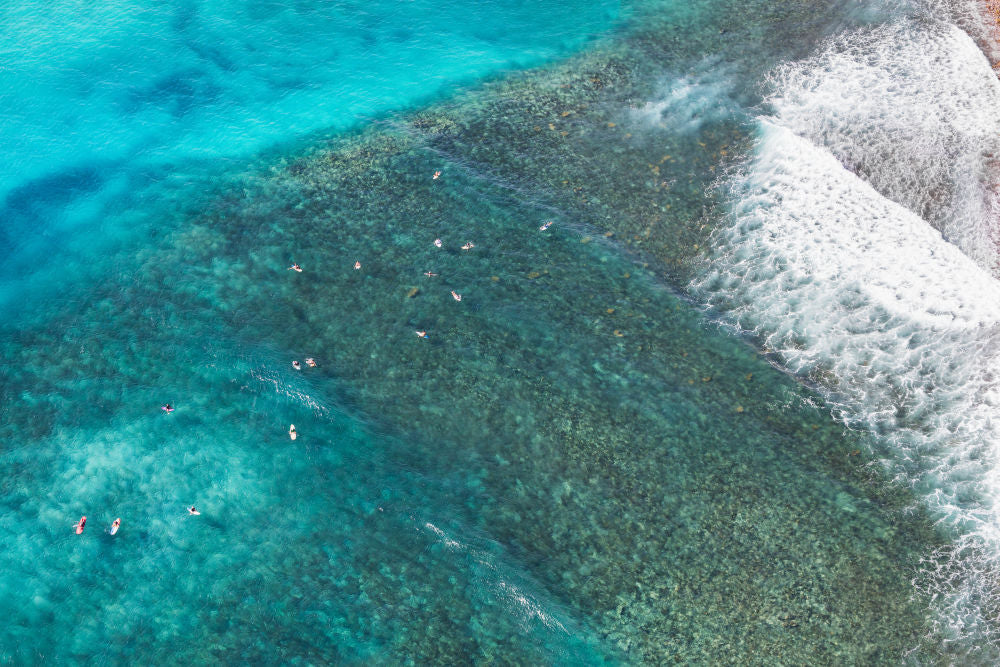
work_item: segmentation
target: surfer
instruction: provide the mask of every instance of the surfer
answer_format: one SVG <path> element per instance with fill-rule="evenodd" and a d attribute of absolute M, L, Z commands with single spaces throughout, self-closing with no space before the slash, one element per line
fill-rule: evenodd
<path fill-rule="evenodd" d="M 161 405 L 161 409 L 168 413 L 170 413 L 174 411 L 174 409 L 169 403 L 162 406 Z"/>
<path fill-rule="evenodd" d="M 77 535 L 82 534 L 87 520 L 87 518 L 85 515 L 73 526 Z"/>
<path fill-rule="evenodd" d="M 287 270 L 293 270 L 297 272 L 302 272 L 301 268 L 297 263 L 293 263 Z"/>
<path fill-rule="evenodd" d="M 475 244 L 470 241 L 460 247 L 463 250 L 469 250 L 475 247 Z"/>
<path fill-rule="evenodd" d="M 430 271 L 427 271 L 422 274 L 428 277 L 433 277 L 438 276 L 438 274 Z"/>
<path fill-rule="evenodd" d="M 297 437 L 297 433 L 294 424 L 291 424 L 290 427 L 289 431 L 289 435 L 291 440 L 295 440 Z"/>
<path fill-rule="evenodd" d="M 361 269 L 361 265 L 360 261 L 356 261 L 354 264 L 354 268 L 355 270 L 359 270 Z"/>
<path fill-rule="evenodd" d="M 110 529 L 110 535 L 115 535 L 118 531 L 121 524 L 121 518 L 116 518 L 112 523 Z"/>
<path fill-rule="evenodd" d="M 316 367 L 317 365 L 314 359 L 315 358 L 306 358 L 305 360 L 306 364 L 310 367 Z"/>
<path fill-rule="evenodd" d="M 189 515 L 200 515 L 200 511 L 197 510 L 195 506 L 192 506 L 187 508 Z"/>
<path fill-rule="evenodd" d="M 539 228 L 539 230 L 544 231 L 548 229 L 552 224 L 552 221 L 545 221 Z"/>
<path fill-rule="evenodd" d="M 300 362 L 296 360 L 293 360 L 292 365 L 295 370 L 302 370 Z"/>
<path fill-rule="evenodd" d="M 421 330 L 417 330 L 419 331 L 416 331 L 416 335 L 421 338 L 427 338 L 427 334 L 426 331 Z"/>
<path fill-rule="evenodd" d="M 441 171 L 435 171 L 433 176 L 432 179 L 433 180 L 437 180 L 440 176 L 441 175 Z"/>
<path fill-rule="evenodd" d="M 451 294 L 456 301 L 461 301 L 462 299 L 462 295 L 457 293 L 453 290 L 452 289 Z"/>
<path fill-rule="evenodd" d="M 440 238 L 436 238 L 433 243 L 435 247 L 440 248 L 442 247 L 442 242 Z"/>

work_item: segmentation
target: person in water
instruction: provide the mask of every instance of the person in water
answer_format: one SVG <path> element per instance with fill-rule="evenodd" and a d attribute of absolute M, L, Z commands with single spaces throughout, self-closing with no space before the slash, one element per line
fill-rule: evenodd
<path fill-rule="evenodd" d="M 475 244 L 470 241 L 460 247 L 463 250 L 470 250 L 475 247 Z"/>
<path fill-rule="evenodd" d="M 189 515 L 200 515 L 200 511 L 197 510 L 195 506 L 192 506 L 187 508 Z"/>
<path fill-rule="evenodd" d="M 299 361 L 295 360 L 293 360 L 292 364 L 293 368 L 297 370 L 302 370 L 301 365 Z"/>
<path fill-rule="evenodd" d="M 438 248 L 441 248 L 443 244 L 442 243 L 442 239 L 438 238 L 434 240 L 433 245 Z"/>
<path fill-rule="evenodd" d="M 361 269 L 361 265 L 360 261 L 356 261 L 354 264 L 354 268 L 355 270 L 359 270 Z"/>
<path fill-rule="evenodd" d="M 80 534 L 83 532 L 87 519 L 88 518 L 84 515 L 74 526 L 76 534 Z"/>
<path fill-rule="evenodd" d="M 427 334 L 426 331 L 421 330 L 417 330 L 419 331 L 416 331 L 416 335 L 421 338 L 427 338 Z"/>
<path fill-rule="evenodd" d="M 434 277 L 438 276 L 438 274 L 430 271 L 427 271 L 422 274 L 428 277 Z"/>
<path fill-rule="evenodd" d="M 174 412 L 174 408 L 169 403 L 162 406 L 161 409 L 168 413 Z"/>
<path fill-rule="evenodd" d="M 305 360 L 306 364 L 310 367 L 316 367 L 317 365 L 314 359 L 312 358 L 306 358 Z"/>
<path fill-rule="evenodd" d="M 302 272 L 301 268 L 297 263 L 293 263 L 292 266 L 288 267 L 288 270 L 293 270 L 297 272 Z"/>
<path fill-rule="evenodd" d="M 295 440 L 297 437 L 297 433 L 293 423 L 292 425 L 291 423 L 289 431 L 289 435 L 291 440 Z"/>

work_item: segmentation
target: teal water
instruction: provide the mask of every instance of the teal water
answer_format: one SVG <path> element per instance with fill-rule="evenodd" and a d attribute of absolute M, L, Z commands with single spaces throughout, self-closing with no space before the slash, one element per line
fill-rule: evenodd
<path fill-rule="evenodd" d="M 874 8 L 708 3 L 487 5 L 253 5 L 238 11 L 212 3 L 68 13 L 41 7 L 17 11 L 17 47 L 56 79 L 24 69 L 4 108 L 59 105 L 75 136 L 55 130 L 55 115 L 28 112 L 0 132 L 21 161 L 5 170 L 0 452 L 5 469 L 0 496 L 3 659 L 15 663 L 607 664 L 632 663 L 871 664 L 944 661 L 966 650 L 943 643 L 930 595 L 911 581 L 929 554 L 948 542 L 906 487 L 883 477 L 876 434 L 848 430 L 823 407 L 821 391 L 776 368 L 775 356 L 723 328 L 685 290 L 724 221 L 717 179 L 751 151 L 762 76 L 777 63 L 807 53 L 827 35 L 887 19 Z M 93 70 L 54 66 L 51 52 L 89 62 Z M 82 514 L 89 518 L 82 536 L 71 529 Z"/>
<path fill-rule="evenodd" d="M 151 207 L 165 211 L 164 200 L 181 188 L 180 201 L 245 155 L 291 141 L 318 130 L 343 129 L 444 94 L 480 77 L 535 64 L 579 48 L 615 25 L 621 10 L 616 3 L 600 0 L 581 4 L 561 1 L 505 5 L 483 2 L 291 3 L 259 2 L 237 5 L 216 2 L 128 3 L 101 2 L 82 7 L 72 3 L 18 3 L 0 8 L 0 60 L 0 147 L 7 158 L 0 171 L 0 248 L 7 257 L 1 273 L 0 304 L 17 297 L 27 279 L 41 286 L 65 282 L 57 263 L 92 258 L 120 240 L 147 232 L 152 219 L 164 224 L 163 214 L 145 215 Z M 36 275 L 55 262 L 55 275 Z"/>

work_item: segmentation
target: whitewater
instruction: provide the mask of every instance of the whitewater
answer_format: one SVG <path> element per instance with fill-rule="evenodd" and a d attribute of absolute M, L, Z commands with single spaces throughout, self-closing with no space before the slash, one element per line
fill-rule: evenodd
<path fill-rule="evenodd" d="M 771 0 L 552 1 L 531 4 L 302 2 L 237 5 L 210 0 L 161 5 L 25 3 L 0 9 L 0 323 L 0 614 L 0 659 L 17 662 L 198 663 L 831 664 L 1000 661 L 1000 376 L 996 352 L 1000 329 L 1000 89 L 994 69 L 1000 50 L 977 2 L 775 3 Z"/>
<path fill-rule="evenodd" d="M 987 57 L 996 52 L 972 19 L 977 6 L 914 13 L 879 27 L 850 30 L 836 36 L 809 57 L 777 67 L 764 84 L 768 92 L 751 156 L 722 181 L 729 223 L 719 232 L 710 259 L 689 288 L 730 326 L 749 335 L 774 362 L 817 387 L 833 411 L 848 427 L 870 433 L 870 446 L 895 482 L 912 488 L 953 543 L 927 554 L 913 586 L 930 596 L 936 626 L 955 655 L 991 662 L 997 654 L 1000 626 L 1000 328 L 1000 171 L 1000 85 Z"/>

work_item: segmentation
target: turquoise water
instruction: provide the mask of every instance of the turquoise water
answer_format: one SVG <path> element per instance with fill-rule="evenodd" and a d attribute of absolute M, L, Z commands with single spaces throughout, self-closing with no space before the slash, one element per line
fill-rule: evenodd
<path fill-rule="evenodd" d="M 795 377 L 767 344 L 740 335 L 692 289 L 728 221 L 720 179 L 752 155 L 765 72 L 835 34 L 891 19 L 868 7 L 815 6 L 775 9 L 767 3 L 587 3 L 319 5 L 301 4 L 117 6 L 5 8 L 11 29 L 2 48 L 19 66 L 0 70 L 3 144 L 16 158 L 3 169 L 0 433 L 5 473 L 0 491 L 2 658 L 13 663 L 607 664 L 638 663 L 880 664 L 966 657 L 969 644 L 948 643 L 928 589 L 913 578 L 949 541 L 914 492 L 886 476 L 880 435 L 831 419 L 821 372 Z M 71 529 L 82 514 L 89 518 L 82 536 Z"/>
<path fill-rule="evenodd" d="M 449 92 L 474 79 L 541 62 L 580 47 L 612 27 L 621 14 L 617 3 L 597 0 L 580 5 L 563 1 L 501 5 L 485 2 L 451 3 L 254 3 L 182 2 L 158 4 L 102 2 L 83 7 L 70 3 L 19 3 L 1 8 L 0 69 L 0 146 L 7 158 L 0 171 L 0 216 L 5 221 L 0 246 L 9 258 L 0 277 L 20 283 L 52 261 L 77 261 L 82 253 L 99 251 L 139 226 L 134 212 L 160 209 L 176 183 L 188 198 L 193 182 L 214 180 L 230 161 L 320 130 L 349 127 Z M 0 304 L 10 297 L 0 288 Z"/>

